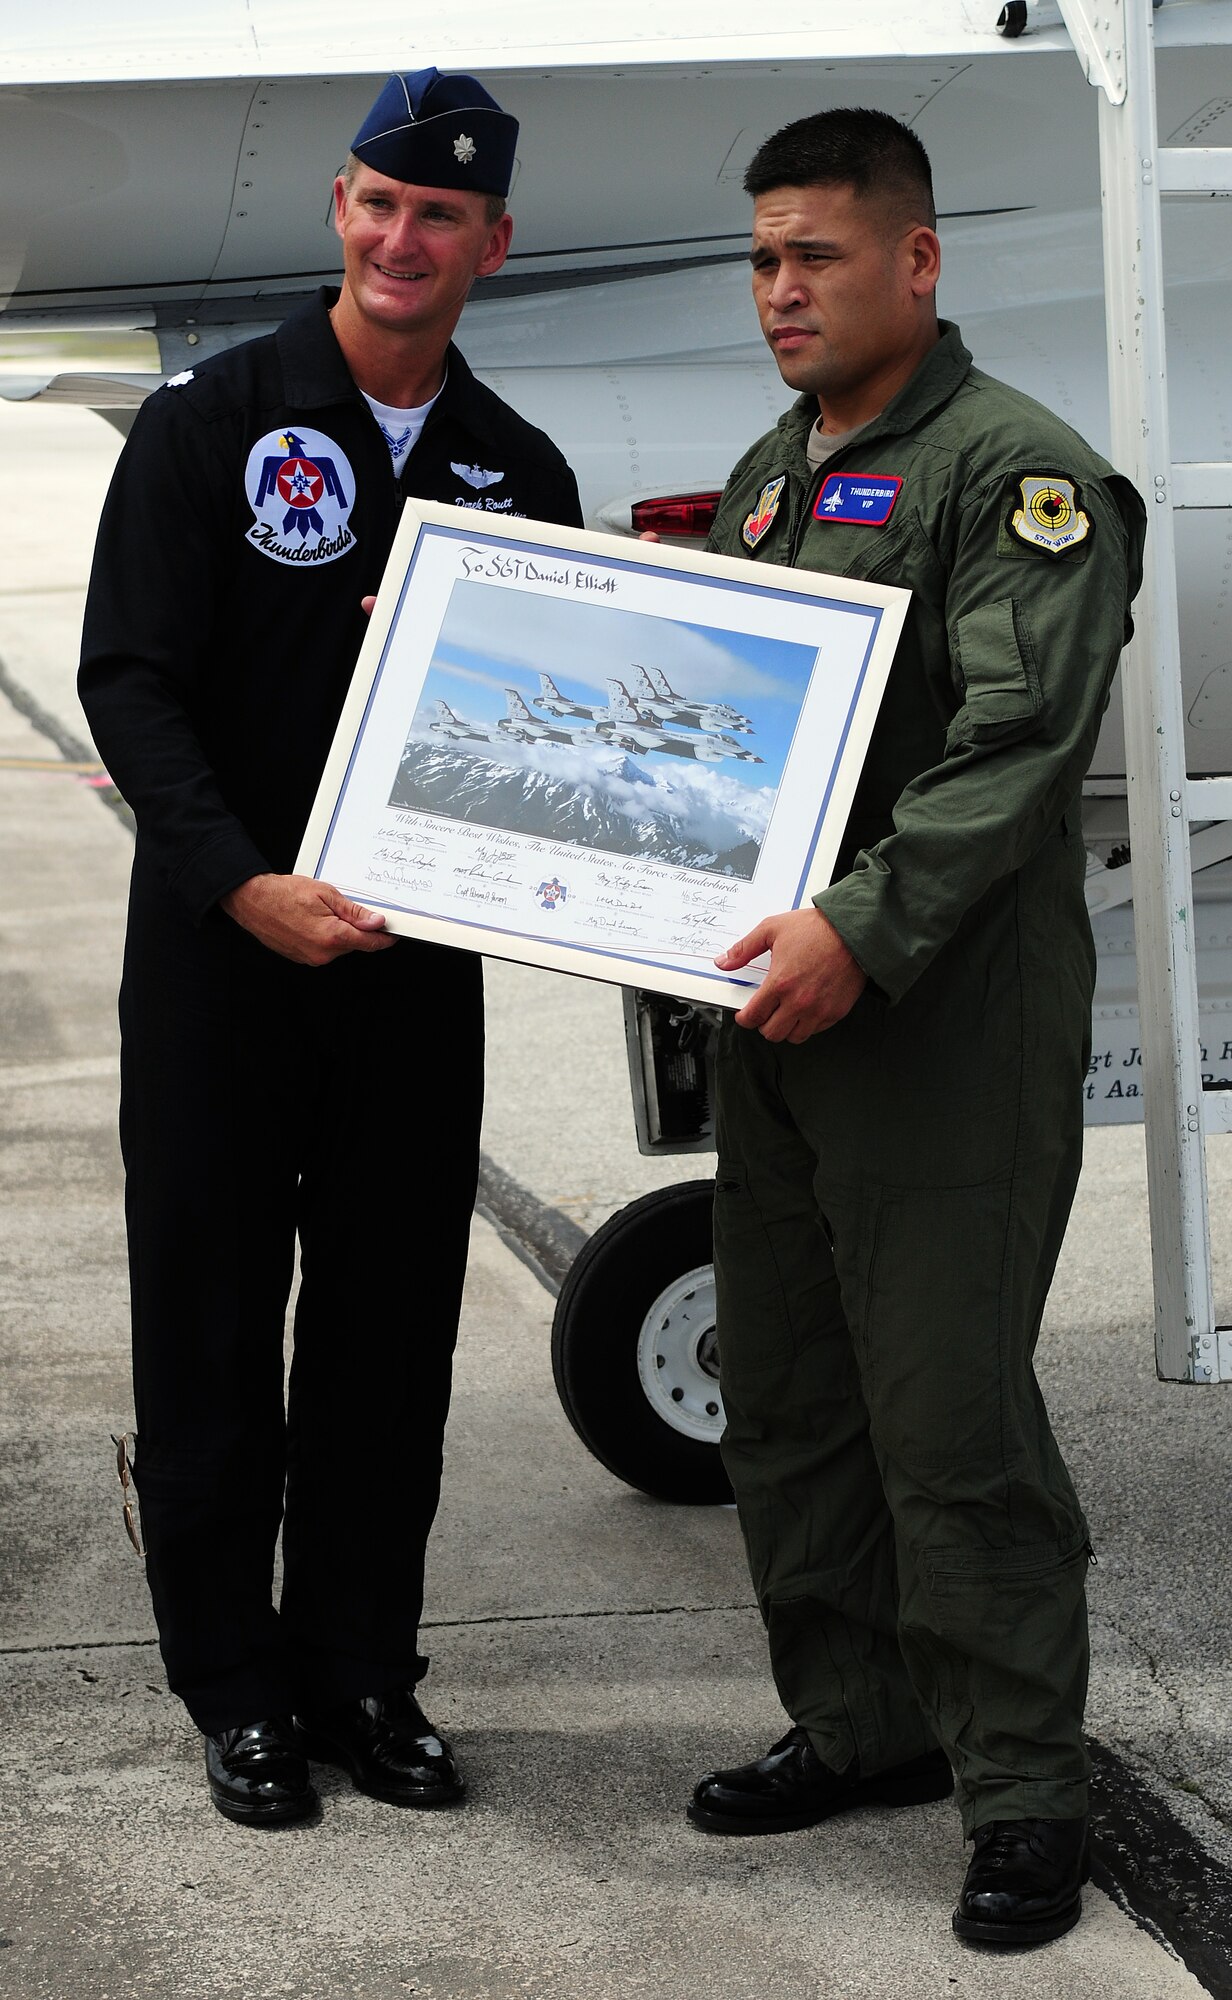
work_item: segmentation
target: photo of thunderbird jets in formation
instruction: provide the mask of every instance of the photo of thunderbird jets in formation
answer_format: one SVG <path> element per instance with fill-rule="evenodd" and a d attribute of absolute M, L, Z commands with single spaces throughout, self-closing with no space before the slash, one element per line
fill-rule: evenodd
<path fill-rule="evenodd" d="M 483 727 L 462 720 L 444 700 L 436 700 L 433 717 L 429 725 L 432 731 L 451 740 L 467 740 L 485 742 L 490 740 L 489 734 Z"/>
<path fill-rule="evenodd" d="M 753 734 L 752 721 L 729 704 L 685 698 L 675 693 L 661 670 L 635 665 L 632 669 L 632 689 L 629 698 L 653 720 L 719 733 L 729 730 Z M 598 720 L 606 717 L 606 709 L 578 703 L 561 695 L 550 675 L 540 672 L 540 695 L 533 697 L 534 705 L 555 716 L 576 715 Z"/>
<path fill-rule="evenodd" d="M 445 700 L 436 700 L 428 731 L 452 741 L 498 744 L 505 740 L 522 743 L 549 742 L 577 747 L 594 747 L 595 730 L 565 728 L 545 722 L 533 715 L 516 689 L 506 687 L 506 713 L 497 720 L 494 728 L 460 717 Z"/>
<path fill-rule="evenodd" d="M 716 763 L 726 758 L 757 763 L 765 760 L 726 734 L 704 729 L 695 735 L 685 735 L 659 722 L 649 706 L 633 699 L 622 681 L 610 679 L 605 682 L 609 697 L 607 709 L 595 719 L 595 731 L 607 741 L 628 752 L 645 754 L 654 751 Z"/>
<path fill-rule="evenodd" d="M 724 732 L 729 728 L 752 734 L 752 722 L 729 705 L 691 701 L 674 694 L 664 676 L 656 670 L 654 682 L 644 668 L 635 668 L 637 697 L 618 679 L 606 680 L 608 703 L 588 705 L 566 699 L 546 672 L 540 674 L 541 693 L 534 702 L 555 719 L 549 722 L 533 715 L 519 691 L 506 686 L 506 714 L 498 719 L 494 729 L 463 719 L 443 700 L 436 701 L 429 731 L 450 740 L 498 743 L 511 740 L 524 744 L 550 742 L 584 749 L 607 745 L 639 756 L 656 753 L 714 763 L 729 759 L 761 764 L 763 758 Z M 568 717 L 577 717 L 577 726 L 562 726 Z"/>

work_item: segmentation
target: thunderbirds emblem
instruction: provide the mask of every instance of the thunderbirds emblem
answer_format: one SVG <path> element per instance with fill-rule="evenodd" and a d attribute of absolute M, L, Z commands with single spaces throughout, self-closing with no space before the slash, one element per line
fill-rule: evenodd
<path fill-rule="evenodd" d="M 473 140 L 463 133 L 454 140 L 453 145 L 456 159 L 459 164 L 469 165 L 476 156 L 477 149 Z"/>
<path fill-rule="evenodd" d="M 478 465 L 467 465 L 451 462 L 451 471 L 473 488 L 481 490 L 485 488 L 502 482 L 505 476 L 503 472 L 486 470 Z"/>
<path fill-rule="evenodd" d="M 254 547 L 274 560 L 299 566 L 331 561 L 346 553 L 356 542 L 347 521 L 354 501 L 354 480 L 348 460 L 337 445 L 325 435 L 312 430 L 289 430 L 268 433 L 253 445 L 245 468 L 245 490 L 255 518 L 245 534 Z"/>
<path fill-rule="evenodd" d="M 1089 516 L 1080 509 L 1078 489 L 1071 480 L 1047 475 L 1021 477 L 1018 482 L 1022 503 L 1010 516 L 1009 527 L 1020 540 L 1051 555 L 1060 555 L 1085 540 L 1092 530 Z"/>
<path fill-rule="evenodd" d="M 785 474 L 763 486 L 756 505 L 743 524 L 742 538 L 748 547 L 755 548 L 770 527 L 777 513 L 785 484 Z"/>
<path fill-rule="evenodd" d="M 544 911 L 553 912 L 568 899 L 567 886 L 555 876 L 549 880 L 542 881 L 534 893 Z"/>

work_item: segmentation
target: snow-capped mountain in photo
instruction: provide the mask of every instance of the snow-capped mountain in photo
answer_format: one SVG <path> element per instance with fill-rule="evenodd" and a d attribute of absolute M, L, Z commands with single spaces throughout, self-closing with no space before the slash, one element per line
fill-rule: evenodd
<path fill-rule="evenodd" d="M 565 841 L 622 855 L 752 878 L 774 799 L 773 788 L 753 789 L 712 766 L 691 768 L 676 758 L 661 760 L 668 768 L 647 770 L 621 751 L 596 754 L 562 745 L 502 745 L 499 759 L 414 735 L 407 742 L 389 805 L 444 815 L 539 838 Z"/>

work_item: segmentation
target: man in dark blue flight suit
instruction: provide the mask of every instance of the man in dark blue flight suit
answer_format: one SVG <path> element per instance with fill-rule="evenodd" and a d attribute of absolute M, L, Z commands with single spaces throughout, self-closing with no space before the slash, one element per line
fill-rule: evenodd
<path fill-rule="evenodd" d="M 442 1805 L 464 1791 L 454 1758 L 415 1702 L 425 1546 L 438 1499 L 443 1433 L 477 1171 L 483 1052 L 481 972 L 475 956 L 384 935 L 380 917 L 291 869 L 364 629 L 363 598 L 377 589 L 405 495 L 580 525 L 576 481 L 556 448 L 472 376 L 450 339 L 473 281 L 503 264 L 513 226 L 505 210 L 518 126 L 473 79 L 429 70 L 389 79 L 334 189 L 345 274 L 340 292 L 321 291 L 276 331 L 177 376 L 144 405 L 119 464 L 102 520 L 85 623 L 80 689 L 102 757 L 137 816 L 137 836 L 123 982 L 121 1135 L 127 1175 L 139 1488 L 153 1602 L 170 1683 L 204 1734 L 211 1798 L 226 1816 L 250 1824 L 301 1819 L 317 1807 L 305 1753 L 345 1765 L 361 1789 L 400 1805 Z M 282 1332 L 298 1233 L 302 1279 L 284 1410 Z M 279 1608 L 272 1604 L 272 1564 L 281 1519 L 285 1573 Z"/>

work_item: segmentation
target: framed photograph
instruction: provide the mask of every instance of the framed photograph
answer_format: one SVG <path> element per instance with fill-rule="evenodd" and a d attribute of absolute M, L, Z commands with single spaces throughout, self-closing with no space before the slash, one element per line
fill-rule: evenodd
<path fill-rule="evenodd" d="M 765 962 L 725 975 L 712 960 L 764 916 L 798 906 L 828 883 L 908 602 L 908 591 L 552 526 L 408 500 L 296 865 L 385 915 L 391 931 L 714 1004 L 740 1006 L 764 975 Z"/>

